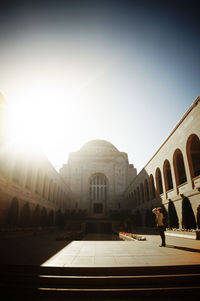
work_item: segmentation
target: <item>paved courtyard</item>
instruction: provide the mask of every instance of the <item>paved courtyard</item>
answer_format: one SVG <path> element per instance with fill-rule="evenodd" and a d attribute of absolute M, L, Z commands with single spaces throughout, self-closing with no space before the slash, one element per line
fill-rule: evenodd
<path fill-rule="evenodd" d="M 109 267 L 117 266 L 115 267 L 125 266 L 155 266 L 169 265 L 200 264 L 200 241 L 177 237 L 167 237 L 167 243 L 166 247 L 159 247 L 160 241 L 160 237 L 156 235 L 145 235 L 147 241 L 111 241 L 101 240 L 92 241 L 90 236 L 88 240 L 80 241 L 73 241 L 41 265 L 46 266 L 81 267 Z"/>

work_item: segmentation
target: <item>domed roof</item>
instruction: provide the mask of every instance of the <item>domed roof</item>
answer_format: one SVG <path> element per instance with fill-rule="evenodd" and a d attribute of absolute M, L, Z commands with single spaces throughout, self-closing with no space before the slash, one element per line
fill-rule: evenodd
<path fill-rule="evenodd" d="M 92 151 L 101 150 L 106 151 L 110 151 L 114 152 L 112 151 L 118 152 L 117 148 L 111 143 L 105 140 L 101 140 L 99 139 L 97 140 L 93 140 L 88 142 L 84 144 L 80 150 L 87 151 Z"/>

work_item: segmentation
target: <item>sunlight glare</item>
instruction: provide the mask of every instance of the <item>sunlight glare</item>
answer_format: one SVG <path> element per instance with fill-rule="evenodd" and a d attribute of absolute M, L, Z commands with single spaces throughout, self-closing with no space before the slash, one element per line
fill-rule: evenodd
<path fill-rule="evenodd" d="M 83 108 L 81 108 L 81 102 L 77 100 L 73 99 L 72 95 L 67 95 L 66 91 L 53 91 L 50 86 L 45 92 L 44 87 L 36 94 L 28 92 L 20 95 L 20 97 L 16 97 L 8 107 L 8 135 L 10 143 L 17 145 L 17 147 L 24 150 L 27 149 L 30 153 L 30 150 L 34 150 L 34 146 L 39 147 L 48 152 L 49 150 L 52 154 L 53 145 L 58 141 L 60 135 L 63 134 L 63 130 L 72 132 L 77 135 L 80 129 L 81 116 L 81 112 L 83 112 Z"/>

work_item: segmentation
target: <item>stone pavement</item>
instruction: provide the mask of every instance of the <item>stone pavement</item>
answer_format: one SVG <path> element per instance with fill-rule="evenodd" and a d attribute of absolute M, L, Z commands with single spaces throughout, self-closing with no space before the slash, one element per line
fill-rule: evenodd
<path fill-rule="evenodd" d="M 145 241 L 113 241 L 99 240 L 93 241 L 89 239 L 82 241 L 74 241 L 70 243 L 60 251 L 41 265 L 44 266 L 80 267 L 121 267 L 148 266 L 183 265 L 200 264 L 200 241 L 178 237 L 166 237 L 167 244 L 166 247 L 159 247 L 160 242 L 161 240 L 159 235 L 144 235 L 147 240 Z"/>

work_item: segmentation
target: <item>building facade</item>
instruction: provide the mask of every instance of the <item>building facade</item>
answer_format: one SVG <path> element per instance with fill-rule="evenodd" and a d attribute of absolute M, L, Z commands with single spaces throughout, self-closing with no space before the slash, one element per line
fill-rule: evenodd
<path fill-rule="evenodd" d="M 115 216 L 110 213 L 118 212 L 118 216 L 127 210 L 131 213 L 133 222 L 137 226 L 148 227 L 156 224 L 152 220 L 152 207 L 163 205 L 167 213 L 172 203 L 178 218 L 178 227 L 183 228 L 182 195 L 187 197 L 195 217 L 196 223 L 200 224 L 200 193 L 200 97 L 197 98 L 167 138 L 138 175 L 133 165 L 129 164 L 128 155 L 120 151 L 110 142 L 103 140 L 93 140 L 85 144 L 76 152 L 70 153 L 67 164 L 64 164 L 58 173 L 43 153 L 39 150 L 32 153 L 20 151 L 7 144 L 5 134 L 5 126 L 3 122 L 6 105 L 5 99 L 1 95 L 0 100 L 0 221 L 0 227 L 13 226 L 42 226 L 55 224 L 56 216 L 58 212 L 62 214 L 84 212 L 82 216 L 94 219 L 108 219 Z M 95 225 L 91 224 L 90 229 Z"/>
<path fill-rule="evenodd" d="M 163 205 L 167 212 L 169 212 L 169 204 L 171 200 L 174 204 L 175 210 L 178 216 L 179 229 L 183 227 L 182 212 L 182 200 L 181 195 L 186 196 L 189 200 L 197 223 L 197 213 L 200 202 L 200 97 L 198 97 L 191 106 L 174 129 L 149 161 L 133 181 L 128 186 L 124 194 L 124 200 L 129 208 L 130 208 L 138 226 L 149 226 L 152 207 Z"/>
<path fill-rule="evenodd" d="M 136 176 L 137 172 L 133 165 L 129 163 L 127 154 L 118 150 L 113 144 L 104 140 L 94 140 L 85 144 L 79 151 L 71 153 L 67 164 L 60 169 L 60 174 L 73 192 L 76 199 L 75 208 L 78 208 L 87 212 L 87 216 L 97 218 L 107 217 L 112 210 L 120 210 L 125 205 L 122 201 L 122 196 L 125 189 Z"/>
<path fill-rule="evenodd" d="M 64 214 L 71 207 L 71 203 L 73 203 L 73 195 L 68 185 L 65 183 L 60 175 L 52 165 L 47 158 L 40 150 L 36 150 L 33 152 L 29 152 L 15 148 L 15 145 L 9 145 L 7 142 L 4 134 L 5 130 L 2 117 L 0 120 L 0 201 L 0 227 L 17 227 L 40 226 L 51 226 L 55 224 L 57 212 Z M 0 116 L 3 117 L 6 109 L 6 102 L 2 95 L 0 98 Z"/>

